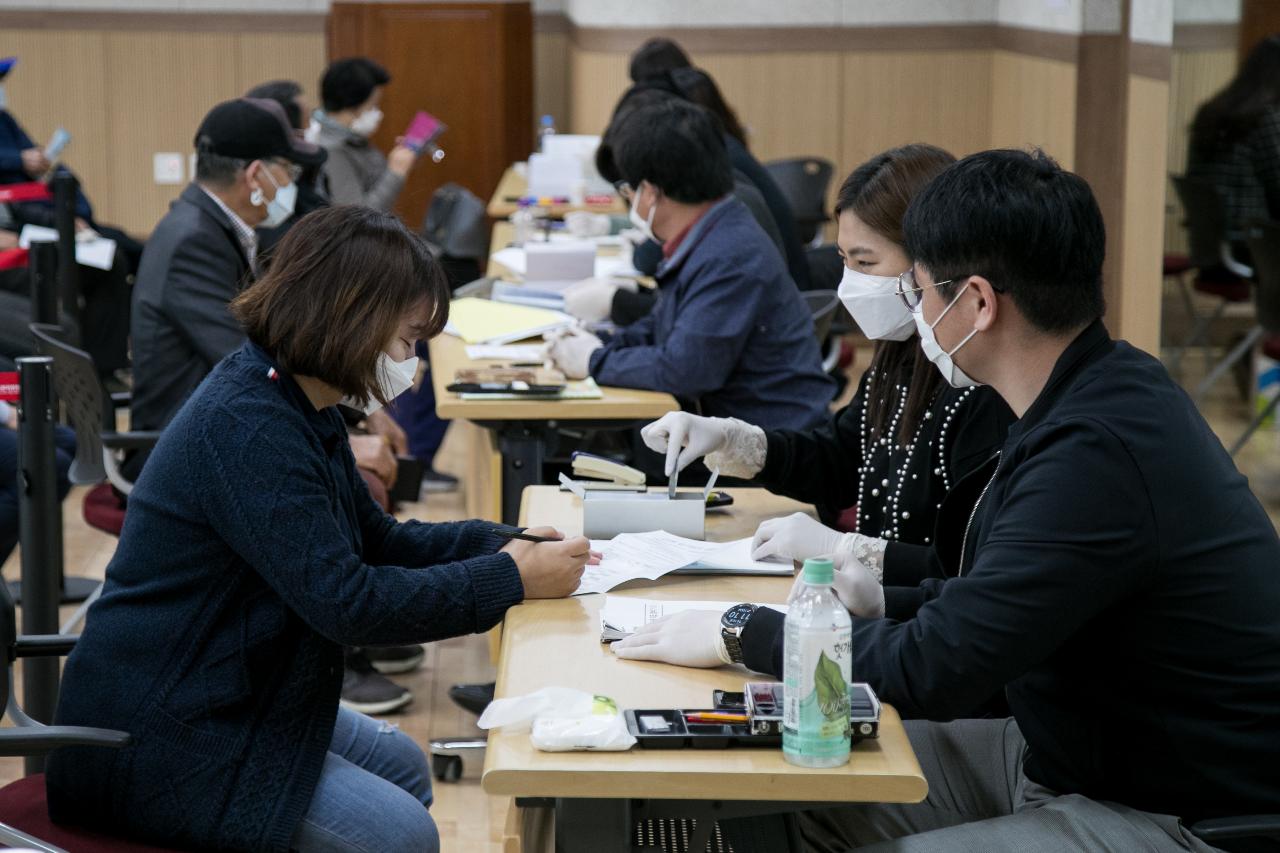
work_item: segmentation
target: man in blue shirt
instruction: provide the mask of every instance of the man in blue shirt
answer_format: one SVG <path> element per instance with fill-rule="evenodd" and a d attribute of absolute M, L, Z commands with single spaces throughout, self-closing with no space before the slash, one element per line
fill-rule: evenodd
<path fill-rule="evenodd" d="M 664 257 L 656 273 L 661 293 L 652 313 L 615 334 L 607 343 L 584 331 L 577 330 L 552 341 L 551 356 L 569 377 L 593 376 L 601 384 L 664 391 L 675 395 L 686 409 L 713 416 L 736 417 L 767 429 L 813 427 L 824 417 L 835 386 L 824 372 L 810 314 L 798 290 L 791 284 L 781 255 L 744 206 L 730 196 L 733 180 L 725 144 L 713 117 L 700 106 L 672 99 L 639 107 L 616 130 L 613 155 L 624 184 L 619 188 L 630 203 L 630 218 L 636 227 L 662 244 Z"/>

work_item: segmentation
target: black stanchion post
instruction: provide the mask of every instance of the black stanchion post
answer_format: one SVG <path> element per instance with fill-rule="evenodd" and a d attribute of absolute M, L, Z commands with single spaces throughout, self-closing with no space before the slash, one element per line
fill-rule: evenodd
<path fill-rule="evenodd" d="M 58 634 L 58 614 L 63 556 L 62 528 L 55 461 L 52 358 L 42 356 L 19 358 L 19 502 L 22 596 L 22 634 Z M 32 718 L 45 723 L 51 722 L 58 698 L 59 661 L 56 657 L 23 660 L 24 709 Z M 40 758 L 26 758 L 27 773 L 42 772 L 44 760 Z"/>
<path fill-rule="evenodd" d="M 43 324 L 55 324 L 59 323 L 58 308 L 58 245 L 50 240 L 31 243 L 28 269 L 30 278 L 30 299 L 32 310 L 32 322 Z"/>
<path fill-rule="evenodd" d="M 78 188 L 78 181 L 72 174 L 59 171 L 52 180 L 55 209 L 55 222 L 58 235 L 58 278 L 62 309 L 75 319 L 77 324 L 81 323 L 79 273 L 75 258 L 75 213 Z"/>

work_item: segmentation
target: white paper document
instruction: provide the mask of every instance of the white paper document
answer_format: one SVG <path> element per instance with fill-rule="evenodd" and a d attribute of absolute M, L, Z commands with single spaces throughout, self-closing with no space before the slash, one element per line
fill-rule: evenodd
<path fill-rule="evenodd" d="M 795 574 L 792 560 L 774 557 L 764 560 L 754 560 L 751 556 L 751 548 L 752 538 L 748 537 L 723 544 L 721 549 L 706 556 L 691 565 L 681 567 L 678 571 L 682 574 L 736 574 L 789 576 Z"/>
<path fill-rule="evenodd" d="M 654 580 L 678 569 L 690 568 L 711 573 L 792 574 L 790 563 L 759 563 L 741 558 L 749 549 L 750 539 L 743 539 L 725 543 L 708 542 L 680 537 L 661 530 L 643 533 L 620 534 L 611 540 L 592 540 L 590 547 L 604 555 L 599 565 L 586 567 L 582 581 L 575 595 L 604 592 L 629 581 L 640 579 Z"/>
<path fill-rule="evenodd" d="M 489 345 L 478 344 L 465 346 L 466 356 L 474 360 L 483 360 L 487 359 L 506 360 L 518 362 L 542 362 L 544 358 L 545 347 L 541 345 Z"/>
<path fill-rule="evenodd" d="M 615 596 L 607 596 L 604 605 L 600 610 L 601 632 L 601 641 L 613 641 L 634 633 L 640 628 L 666 616 L 689 610 L 702 610 L 722 613 L 740 602 L 734 601 L 671 601 Z M 786 605 L 769 604 L 763 605 L 784 613 L 788 610 Z"/>
<path fill-rule="evenodd" d="M 594 276 L 598 278 L 608 278 L 613 276 L 634 277 L 641 274 L 632 266 L 629 260 L 618 256 L 597 256 L 594 263 Z M 527 255 L 522 247 L 509 246 L 492 253 L 490 259 L 523 278 L 527 268 Z M 566 281 L 562 284 L 570 284 L 574 281 Z"/>
<path fill-rule="evenodd" d="M 75 254 L 77 263 L 102 270 L 110 270 L 113 266 L 117 242 L 100 236 L 93 239 L 82 239 L 78 237 L 75 242 Z M 32 242 L 57 242 L 59 233 L 54 229 L 28 224 L 23 227 L 19 237 L 19 247 L 25 249 L 29 248 Z"/>

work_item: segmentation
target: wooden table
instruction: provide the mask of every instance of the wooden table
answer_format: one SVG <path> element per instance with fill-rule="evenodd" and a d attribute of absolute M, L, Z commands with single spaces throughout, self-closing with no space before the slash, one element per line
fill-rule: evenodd
<path fill-rule="evenodd" d="M 489 794 L 551 799 L 555 802 L 557 850 L 565 853 L 626 851 L 634 820 L 646 817 L 695 817 L 705 827 L 714 819 L 787 812 L 834 802 L 919 802 L 927 793 L 927 785 L 896 711 L 886 704 L 881 715 L 880 738 L 855 745 L 849 765 L 820 771 L 786 764 L 780 750 L 755 749 L 653 751 L 635 748 L 626 753 L 541 753 L 531 746 L 527 732 L 491 731 L 482 785 Z M 509 609 L 504 625 L 496 691 L 498 697 L 521 695 L 546 686 L 567 686 L 611 696 L 623 708 L 708 706 L 712 689 L 740 690 L 746 674 L 740 667 L 702 670 L 619 660 L 599 640 L 598 612 L 604 597 L 593 595 L 563 600 L 531 602 Z M 674 576 L 624 585 L 608 595 L 775 603 L 784 601 L 792 584 L 790 578 Z M 709 539 L 728 540 L 752 534 L 761 519 L 812 508 L 758 489 L 734 489 L 734 506 L 708 514 L 707 533 Z M 526 489 L 519 523 L 527 525 L 551 524 L 572 535 L 582 531 L 580 500 L 551 486 Z"/>
<path fill-rule="evenodd" d="M 542 400 L 500 401 L 464 400 L 446 389 L 459 369 L 501 362 L 471 360 L 466 354 L 463 340 L 443 333 L 427 344 L 438 417 L 462 422 L 455 427 L 468 430 L 472 450 L 467 467 L 467 515 L 513 523 L 519 514 L 522 491 L 527 486 L 540 484 L 543 464 L 559 424 L 567 421 L 582 429 L 622 428 L 644 424 L 680 407 L 673 396 L 668 393 L 602 386 L 603 397 L 591 400 Z M 493 246 L 498 249 L 510 242 L 511 224 L 499 221 L 493 229 Z M 502 277 L 506 269 L 490 262 L 488 276 Z"/>
<path fill-rule="evenodd" d="M 527 177 L 518 172 L 514 164 L 505 170 L 500 181 L 487 206 L 487 216 L 496 219 L 505 219 L 517 210 L 517 199 L 524 197 L 528 194 L 528 184 Z M 585 204 L 581 205 L 555 204 L 538 210 L 554 218 L 563 218 L 565 213 L 575 210 L 586 210 L 590 212 L 623 215 L 627 214 L 627 208 L 619 197 L 614 195 L 608 204 Z"/>

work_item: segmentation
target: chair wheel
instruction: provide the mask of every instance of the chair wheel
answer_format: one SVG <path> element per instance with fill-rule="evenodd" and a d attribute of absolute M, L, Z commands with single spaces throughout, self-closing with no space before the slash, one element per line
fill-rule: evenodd
<path fill-rule="evenodd" d="M 437 781 L 446 782 L 456 782 L 460 780 L 463 769 L 463 763 L 460 756 L 452 755 L 431 755 L 432 775 Z"/>

